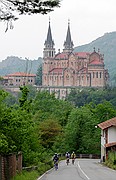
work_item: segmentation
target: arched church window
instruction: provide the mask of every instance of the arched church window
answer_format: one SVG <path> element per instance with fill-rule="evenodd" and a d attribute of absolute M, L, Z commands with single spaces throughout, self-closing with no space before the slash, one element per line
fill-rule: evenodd
<path fill-rule="evenodd" d="M 69 75 L 67 73 L 66 79 L 69 80 Z"/>
<path fill-rule="evenodd" d="M 98 72 L 96 72 L 96 78 L 98 78 Z"/>
<path fill-rule="evenodd" d="M 102 73 L 100 71 L 100 79 L 102 77 Z"/>

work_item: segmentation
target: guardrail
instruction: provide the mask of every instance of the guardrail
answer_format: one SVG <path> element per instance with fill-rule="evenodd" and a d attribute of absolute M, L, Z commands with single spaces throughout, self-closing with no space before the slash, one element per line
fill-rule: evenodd
<path fill-rule="evenodd" d="M 76 154 L 76 158 L 82 158 L 95 159 L 100 159 L 101 157 L 101 155 L 95 154 Z"/>

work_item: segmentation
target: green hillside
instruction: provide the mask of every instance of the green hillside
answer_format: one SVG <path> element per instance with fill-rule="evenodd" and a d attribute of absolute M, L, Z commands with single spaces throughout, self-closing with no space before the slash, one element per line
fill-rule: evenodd
<path fill-rule="evenodd" d="M 92 52 L 94 47 L 95 47 L 95 48 L 97 52 L 99 48 L 100 49 L 100 53 L 103 54 L 104 54 L 104 56 L 105 68 L 109 70 L 110 78 L 110 79 L 114 84 L 114 81 L 113 80 L 116 75 L 116 32 L 109 32 L 111 33 L 106 33 L 101 37 L 100 37 L 88 44 L 86 44 L 81 46 L 75 47 L 74 52 Z"/>

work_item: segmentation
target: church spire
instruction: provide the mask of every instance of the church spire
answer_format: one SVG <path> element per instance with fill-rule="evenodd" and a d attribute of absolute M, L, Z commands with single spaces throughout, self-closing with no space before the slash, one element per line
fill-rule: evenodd
<path fill-rule="evenodd" d="M 64 47 L 63 51 L 66 52 L 72 52 L 73 50 L 73 45 L 74 47 L 73 42 L 71 39 L 70 26 L 70 22 L 68 19 L 68 28 L 67 32 L 66 41 L 64 43 Z"/>
<path fill-rule="evenodd" d="M 43 54 L 44 54 L 44 57 L 54 57 L 55 53 L 54 42 L 52 38 L 51 28 L 50 23 L 50 17 L 49 20 L 49 25 L 48 29 L 47 38 L 45 41 L 44 46 L 45 46 Z"/>

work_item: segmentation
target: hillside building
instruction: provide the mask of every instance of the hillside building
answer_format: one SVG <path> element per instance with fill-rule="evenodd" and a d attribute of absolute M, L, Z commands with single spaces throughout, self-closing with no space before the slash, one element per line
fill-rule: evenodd
<path fill-rule="evenodd" d="M 66 39 L 64 42 L 64 47 L 62 52 L 60 52 L 56 53 L 55 48 L 55 44 L 52 37 L 50 21 L 49 22 L 48 32 L 47 35 L 47 39 L 45 40 L 43 54 L 43 70 L 42 83 L 42 87 L 48 87 L 52 89 L 58 88 L 59 89 L 67 87 L 67 88 L 76 87 L 104 87 L 108 85 L 108 80 L 109 76 L 108 74 L 108 70 L 105 69 L 104 64 L 104 57 L 101 53 L 100 55 L 99 49 L 97 53 L 94 47 L 94 49 L 92 53 L 86 52 L 74 52 L 73 49 L 74 44 L 71 38 L 70 28 L 70 24 L 68 21 L 68 27 L 67 32 Z"/>
<path fill-rule="evenodd" d="M 35 80 L 36 76 L 37 75 L 28 73 L 20 72 L 15 72 L 17 73 L 9 74 L 3 77 L 2 83 L 4 86 L 8 86 L 19 87 L 25 85 L 35 85 Z"/>

